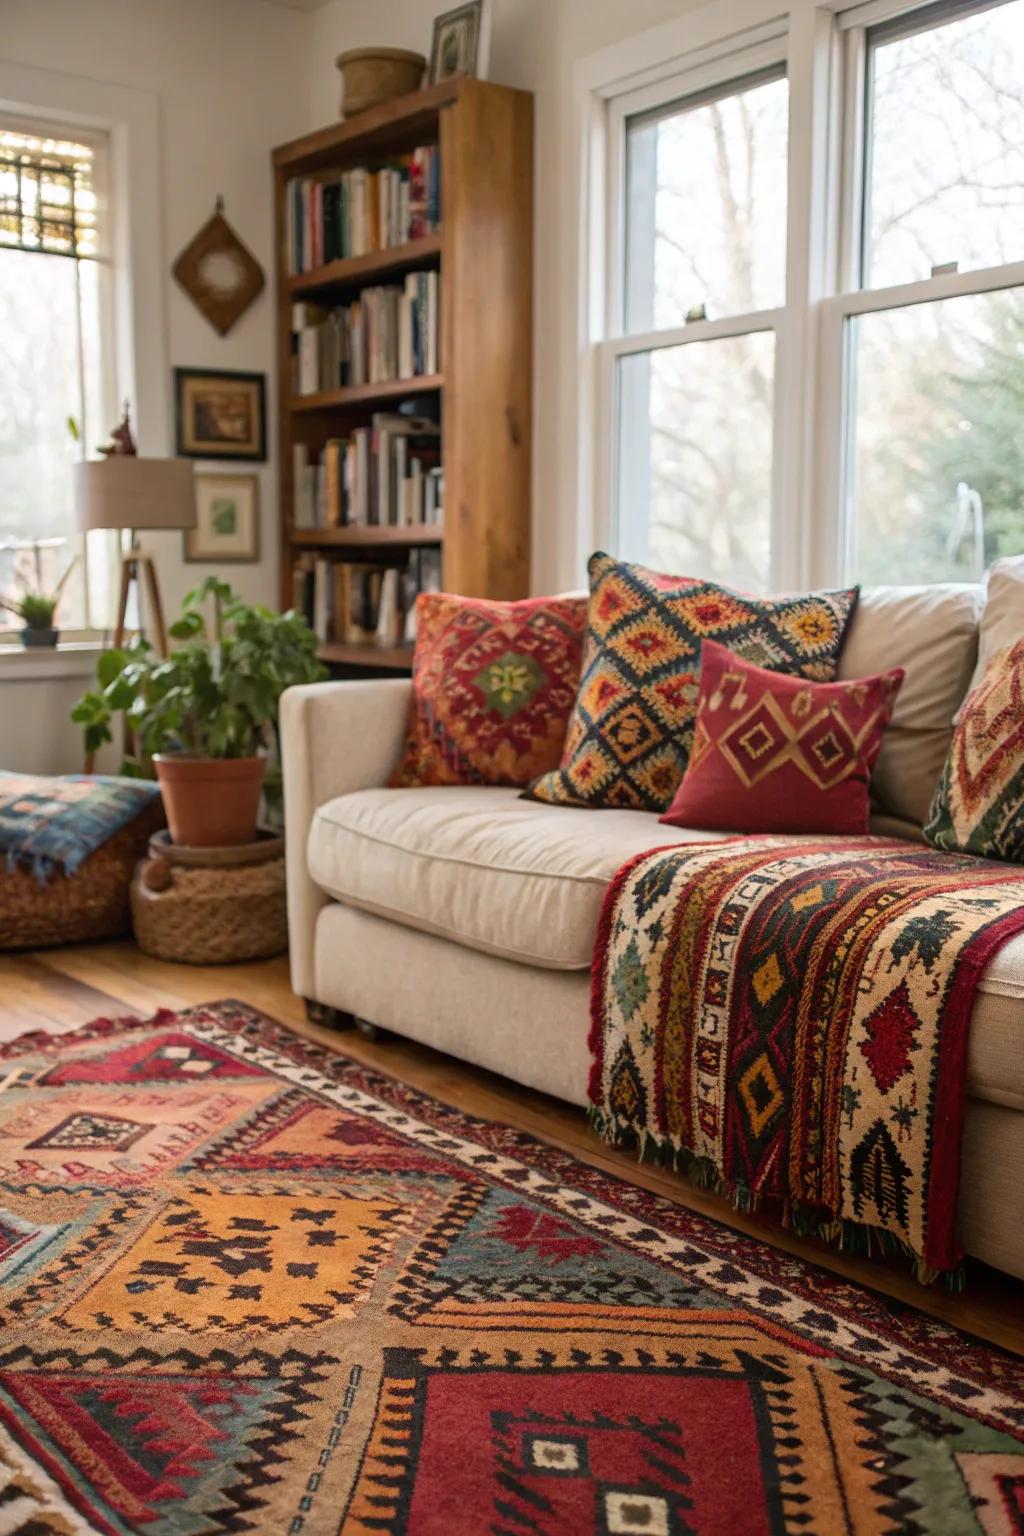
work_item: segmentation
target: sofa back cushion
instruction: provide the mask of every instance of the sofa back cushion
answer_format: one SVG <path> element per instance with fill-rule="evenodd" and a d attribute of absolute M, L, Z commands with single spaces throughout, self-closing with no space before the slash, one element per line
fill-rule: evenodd
<path fill-rule="evenodd" d="M 881 811 L 924 825 L 952 741 L 953 719 L 967 692 L 977 656 L 979 621 L 984 600 L 981 586 L 952 584 L 914 587 L 880 587 L 863 589 L 840 659 L 840 679 L 864 678 L 900 666 L 906 673 L 872 778 L 872 794 Z"/>
<path fill-rule="evenodd" d="M 985 591 L 985 606 L 981 617 L 978 659 L 971 685 L 972 690 L 980 683 L 988 663 L 995 654 L 1017 644 L 1024 636 L 1024 555 L 1001 559 L 993 564 L 988 574 Z"/>

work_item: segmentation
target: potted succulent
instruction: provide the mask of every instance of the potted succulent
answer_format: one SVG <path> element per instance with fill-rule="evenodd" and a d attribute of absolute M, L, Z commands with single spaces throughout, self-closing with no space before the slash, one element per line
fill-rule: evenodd
<path fill-rule="evenodd" d="M 177 644 L 168 658 L 158 656 L 144 638 L 102 653 L 97 666 L 98 688 L 83 695 L 71 715 L 84 728 L 87 753 L 112 740 L 111 721 L 120 712 L 138 750 L 124 762 L 121 772 L 139 775 L 152 760 L 162 791 L 172 839 L 182 845 L 208 847 L 249 842 L 254 836 L 269 749 L 276 745 L 278 700 L 287 686 L 321 680 L 327 672 L 316 660 L 316 639 L 303 618 L 294 612 L 279 614 L 242 602 L 227 584 L 212 576 L 185 598 L 181 617 L 169 630 Z"/>
<path fill-rule="evenodd" d="M 76 563 L 74 558 L 67 567 L 53 592 L 42 591 L 41 557 L 38 545 L 35 549 L 36 589 L 27 590 L 19 595 L 0 597 L 0 607 L 20 618 L 24 626 L 21 632 L 22 645 L 29 648 L 53 648 L 58 644 L 60 633 L 53 622 L 64 588 Z"/>

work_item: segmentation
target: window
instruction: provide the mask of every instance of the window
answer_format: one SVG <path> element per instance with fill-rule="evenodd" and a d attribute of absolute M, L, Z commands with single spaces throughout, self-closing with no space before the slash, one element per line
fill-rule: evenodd
<path fill-rule="evenodd" d="M 648 86 L 609 92 L 601 132 L 607 170 L 607 277 L 597 347 L 596 487 L 604 534 L 622 556 L 750 588 L 858 579 L 865 583 L 976 580 L 993 558 L 1024 552 L 1024 0 L 972 3 L 950 0 L 899 12 L 899 0 L 872 0 L 830 16 L 806 0 L 791 0 L 787 34 L 731 54 L 724 40 L 704 37 L 700 63 L 668 80 L 654 59 Z M 747 0 L 744 15 L 768 12 Z"/>
<path fill-rule="evenodd" d="M 848 75 L 864 77 L 862 150 L 849 159 L 847 172 L 856 190 L 851 209 L 851 292 L 841 306 L 846 335 L 844 494 L 846 568 L 861 581 L 976 580 L 994 557 L 1024 551 L 1024 454 L 1019 427 L 1024 394 L 1024 285 L 1024 273 L 1010 265 L 1024 258 L 1024 4 L 1013 1 L 993 8 L 933 7 L 850 35 Z"/>
<path fill-rule="evenodd" d="M 771 66 L 714 88 L 687 92 L 666 106 L 646 107 L 644 93 L 618 103 L 624 138 L 624 241 L 620 335 L 610 346 L 616 419 L 615 534 L 618 548 L 628 557 L 673 570 L 692 569 L 761 589 L 770 581 L 776 328 L 786 284 L 787 84 L 782 66 Z"/>
<path fill-rule="evenodd" d="M 100 137 L 14 120 L 0 121 L 0 592 L 7 594 L 36 585 L 52 589 L 72 558 L 79 557 L 62 602 L 59 621 L 65 633 L 100 625 L 106 617 L 115 576 L 116 542 L 104 532 L 81 538 L 75 527 L 71 469 L 75 460 L 105 440 L 115 415 L 110 270 L 106 252 L 105 141 Z M 0 624 L 10 630 L 20 621 L 0 610 Z M 78 442 L 68 428 L 69 417 L 78 424 Z"/>

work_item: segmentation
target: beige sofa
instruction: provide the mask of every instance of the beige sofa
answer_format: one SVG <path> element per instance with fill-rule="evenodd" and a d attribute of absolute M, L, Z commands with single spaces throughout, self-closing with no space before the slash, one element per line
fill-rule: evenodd
<path fill-rule="evenodd" d="M 522 800 L 513 788 L 390 790 L 384 785 L 400 754 L 411 685 L 403 679 L 304 686 L 286 693 L 282 710 L 292 983 L 297 995 L 367 1020 L 574 1104 L 587 1103 L 589 962 L 602 898 L 611 876 L 628 857 L 646 848 L 719 835 L 661 827 L 652 814 L 549 807 Z M 952 721 L 975 669 L 984 596 L 980 587 L 877 589 L 864 593 L 843 654 L 841 676 L 858 677 L 901 663 L 908 673 L 875 775 L 876 831 L 917 838 L 949 743 Z M 983 977 L 972 1023 L 960 1221 L 968 1253 L 1024 1278 L 1024 937 L 1005 947 Z"/>

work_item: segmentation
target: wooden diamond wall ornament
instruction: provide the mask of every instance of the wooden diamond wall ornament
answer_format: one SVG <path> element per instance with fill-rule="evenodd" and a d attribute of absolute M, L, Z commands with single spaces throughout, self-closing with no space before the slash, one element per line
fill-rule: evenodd
<path fill-rule="evenodd" d="M 261 266 L 239 238 L 224 216 L 224 199 L 218 195 L 214 214 L 179 255 L 172 269 L 176 279 L 214 328 L 223 336 L 227 333 L 262 290 L 265 279 Z"/>

